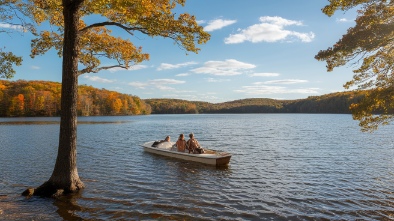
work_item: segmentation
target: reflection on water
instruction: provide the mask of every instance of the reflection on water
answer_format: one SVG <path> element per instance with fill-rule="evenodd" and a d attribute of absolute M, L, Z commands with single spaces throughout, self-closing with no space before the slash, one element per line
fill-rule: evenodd
<path fill-rule="evenodd" d="M 42 125 L 55 124 L 59 124 L 59 122 L 57 121 L 11 121 L 7 122 L 0 122 L 0 125 Z"/>
<path fill-rule="evenodd" d="M 76 214 L 78 213 L 87 210 L 79 206 L 77 202 L 78 198 L 82 197 L 82 192 L 77 194 L 69 196 L 64 196 L 58 199 L 54 200 L 53 201 L 53 205 L 57 207 L 57 211 L 56 211 L 63 220 L 82 220 L 84 219 Z"/>
<path fill-rule="evenodd" d="M 150 220 L 154 219 L 169 220 L 269 220 L 387 220 L 393 217 L 394 164 L 392 158 L 394 151 L 394 139 L 391 135 L 393 127 L 385 127 L 373 134 L 362 134 L 350 115 L 323 115 L 249 114 L 245 115 L 161 115 L 125 117 L 91 117 L 79 119 L 78 134 L 78 171 L 87 188 L 77 195 L 64 197 L 58 200 L 33 197 L 25 198 L 19 195 L 27 187 L 38 186 L 48 179 L 52 171 L 57 152 L 58 124 L 28 124 L 19 125 L 0 123 L 0 220 Z M 194 133 L 201 144 L 208 148 L 231 152 L 233 156 L 228 167 L 220 168 L 174 159 L 144 152 L 140 145 L 147 141 L 161 139 L 168 135 L 175 137 L 180 133 Z M 43 122 L 58 122 L 53 118 L 28 118 L 19 121 Z M 8 118 L 0 122 L 15 121 Z M 80 122 L 94 122 L 86 124 Z"/>

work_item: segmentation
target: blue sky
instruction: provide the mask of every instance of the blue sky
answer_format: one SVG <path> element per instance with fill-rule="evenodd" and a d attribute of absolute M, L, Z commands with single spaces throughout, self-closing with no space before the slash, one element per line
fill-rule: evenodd
<path fill-rule="evenodd" d="M 353 77 L 352 66 L 341 67 L 329 73 L 326 71 L 325 64 L 314 59 L 319 50 L 326 49 L 331 46 L 345 34 L 348 28 L 354 26 L 355 11 L 338 12 L 332 17 L 325 16 L 320 10 L 329 2 L 325 0 L 188 0 L 185 7 L 177 8 L 177 13 L 186 12 L 195 15 L 201 26 L 211 34 L 211 39 L 206 45 L 200 45 L 201 51 L 197 54 L 184 52 L 169 39 L 156 38 L 140 35 L 128 36 L 136 46 L 141 46 L 145 52 L 150 54 L 150 60 L 134 66 L 128 70 L 111 69 L 94 74 L 86 74 L 79 77 L 79 83 L 138 96 L 142 98 L 172 98 L 215 103 L 248 98 L 297 99 L 343 91 L 342 85 Z M 54 50 L 34 59 L 30 59 L 30 35 L 14 33 L 10 35 L 1 34 L 0 46 L 23 57 L 24 61 L 22 66 L 16 68 L 17 73 L 12 80 L 44 80 L 61 82 L 61 60 Z M 13 28 L 0 23 L 0 28 Z M 114 64 L 109 61 L 102 61 L 106 65 Z"/>

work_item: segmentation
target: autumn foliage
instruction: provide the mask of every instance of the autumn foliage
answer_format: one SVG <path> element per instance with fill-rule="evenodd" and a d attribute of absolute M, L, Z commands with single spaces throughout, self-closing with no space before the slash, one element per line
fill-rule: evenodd
<path fill-rule="evenodd" d="M 347 65 L 354 67 L 353 74 L 353 79 L 347 82 L 344 86 L 346 89 L 355 88 L 366 93 L 363 99 L 351 106 L 352 113 L 355 120 L 359 120 L 362 130 L 371 132 L 377 129 L 379 125 L 385 125 L 394 120 L 394 115 L 391 113 L 394 108 L 394 53 L 393 49 L 394 45 L 394 21 L 394 1 L 382 0 L 330 0 L 328 5 L 323 8 L 323 12 L 331 17 L 336 11 L 345 11 L 353 8 L 357 8 L 358 15 L 355 21 L 355 26 L 348 29 L 346 34 L 331 47 L 320 51 L 315 57 L 317 60 L 326 62 L 327 71 L 331 71 L 335 68 Z"/>
<path fill-rule="evenodd" d="M 178 14 L 173 12 L 174 8 L 185 5 L 185 0 L 161 0 L 147 1 L 135 0 L 121 1 L 95 0 L 93 1 L 72 1 L 72 4 L 78 5 L 78 14 L 79 18 L 77 26 L 78 30 L 78 62 L 82 68 L 78 71 L 78 75 L 92 72 L 96 73 L 102 70 L 113 68 L 123 68 L 128 69 L 133 65 L 149 59 L 149 54 L 142 51 L 142 47 L 134 44 L 131 39 L 137 40 L 141 34 L 151 37 L 160 37 L 172 39 L 178 46 L 184 50 L 197 53 L 200 50 L 196 44 L 204 44 L 210 39 L 210 35 L 204 31 L 202 26 L 198 25 L 195 17 L 187 13 Z M 56 30 L 52 29 L 43 31 L 32 42 L 32 46 L 31 57 L 44 54 L 54 47 L 58 51 L 58 55 L 62 56 L 63 52 L 64 30 L 63 3 L 58 0 L 36 0 L 22 6 L 29 10 L 38 24 L 48 22 L 52 25 L 60 28 Z M 96 19 L 97 23 L 88 23 L 93 21 L 86 18 L 93 15 L 100 15 L 102 19 Z M 120 37 L 112 32 L 123 30 L 127 38 Z M 113 61 L 112 65 L 103 64 L 104 57 Z"/>
<path fill-rule="evenodd" d="M 60 83 L 44 81 L 10 81 L 0 80 L 0 117 L 13 116 L 60 116 L 60 105 L 61 85 Z M 151 114 L 150 106 L 143 101 L 139 97 L 120 93 L 103 89 L 97 89 L 91 86 L 81 85 L 78 88 L 78 100 L 77 109 L 78 115 L 83 116 L 114 115 L 130 115 Z"/>
<path fill-rule="evenodd" d="M 361 92 L 341 92 L 317 96 L 311 96 L 305 99 L 289 100 L 279 100 L 263 98 L 254 98 L 244 99 L 219 103 L 213 103 L 198 101 L 189 101 L 177 99 L 149 99 L 143 100 L 136 96 L 128 95 L 84 85 L 80 85 L 78 89 L 78 98 L 77 111 L 79 116 L 133 115 L 148 114 L 187 114 L 230 113 L 333 113 L 350 114 L 349 106 L 353 106 L 360 101 L 363 97 L 368 95 L 367 91 Z M 60 112 L 60 103 L 61 83 L 42 81 L 12 81 L 0 80 L 0 117 L 15 116 L 59 116 Z M 391 114 L 394 110 L 390 110 Z"/>

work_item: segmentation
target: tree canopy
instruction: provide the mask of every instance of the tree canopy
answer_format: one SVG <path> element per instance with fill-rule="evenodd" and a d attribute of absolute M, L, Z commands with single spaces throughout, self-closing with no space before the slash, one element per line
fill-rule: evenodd
<path fill-rule="evenodd" d="M 394 120 L 394 115 L 390 114 L 394 108 L 394 78 L 393 74 L 394 62 L 394 1 L 382 0 L 330 0 L 330 4 L 321 10 L 329 16 L 333 15 L 337 10 L 348 10 L 355 7 L 359 8 L 355 26 L 348 29 L 347 31 L 337 43 L 327 49 L 319 51 L 315 57 L 316 59 L 327 63 L 327 70 L 331 72 L 334 68 L 348 64 L 355 66 L 353 79 L 347 82 L 344 86 L 347 89 L 355 87 L 358 91 L 365 90 L 366 92 L 364 98 L 359 102 L 351 105 L 351 109 L 354 119 L 359 120 L 363 131 L 372 131 L 378 128 L 379 125 L 386 124 Z"/>
<path fill-rule="evenodd" d="M 24 22 L 24 17 L 18 15 L 24 14 L 22 8 L 19 8 L 18 5 L 20 6 L 17 0 L 0 0 L 0 23 L 3 23 L 3 25 L 0 29 L 0 35 L 4 35 L 12 33 L 13 28 L 21 29 L 20 31 L 28 30 L 28 28 L 30 25 Z M 13 77 L 15 74 L 14 65 L 20 66 L 22 62 L 22 57 L 18 56 L 11 52 L 7 51 L 5 46 L 0 44 L 0 78 L 4 78 L 8 79 Z M 15 20 L 19 20 L 19 23 L 17 24 L 14 23 Z M 7 29 L 4 27 L 9 27 Z M 17 19 L 14 18 L 17 17 Z"/>
<path fill-rule="evenodd" d="M 113 30 L 118 29 L 125 31 L 130 37 L 134 36 L 137 32 L 143 34 L 153 37 L 159 36 L 173 39 L 179 46 L 187 51 L 198 52 L 200 48 L 197 48 L 195 43 L 202 44 L 207 42 L 211 36 L 208 33 L 204 32 L 202 27 L 197 24 L 195 17 L 185 13 L 177 16 L 172 11 L 178 4 L 183 6 L 186 0 L 153 0 L 149 1 L 133 0 L 119 0 L 115 1 L 111 0 L 92 0 L 90 1 L 81 1 L 81 5 L 78 13 L 81 18 L 78 25 L 79 47 L 78 59 L 80 64 L 83 68 L 79 70 L 78 75 L 91 72 L 96 73 L 101 70 L 113 68 L 128 68 L 132 65 L 149 59 L 149 54 L 143 52 L 141 47 L 135 46 L 130 39 L 125 39 L 112 35 Z M 35 19 L 39 25 L 46 21 L 59 29 L 53 30 L 46 30 L 41 32 L 39 38 L 32 40 L 32 57 L 42 54 L 55 47 L 61 57 L 63 52 L 64 24 L 62 13 L 62 2 L 58 0 L 36 0 L 29 6 Z M 117 62 L 112 65 L 102 66 L 101 58 L 108 58 Z M 100 18 L 95 18 L 99 21 L 95 23 L 84 22 L 84 19 L 94 15 L 100 15 Z"/>

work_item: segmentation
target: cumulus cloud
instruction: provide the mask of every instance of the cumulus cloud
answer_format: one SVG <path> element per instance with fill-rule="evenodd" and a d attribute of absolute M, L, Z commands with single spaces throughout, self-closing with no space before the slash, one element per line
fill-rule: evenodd
<path fill-rule="evenodd" d="M 198 63 L 194 62 L 184 62 L 186 63 L 174 64 L 163 63 L 156 69 L 159 71 L 164 70 L 175 69 L 188 66 L 193 65 Z"/>
<path fill-rule="evenodd" d="M 251 77 L 275 77 L 281 75 L 278 73 L 254 73 L 249 75 Z"/>
<path fill-rule="evenodd" d="M 149 67 L 145 65 L 134 65 L 128 68 L 129 71 L 133 71 L 147 68 Z"/>
<path fill-rule="evenodd" d="M 237 22 L 237 20 L 231 20 L 215 19 L 217 20 L 212 20 L 208 22 L 208 25 L 204 27 L 204 31 L 206 31 L 208 32 L 216 30 L 221 29 L 224 27 L 228 26 Z"/>
<path fill-rule="evenodd" d="M 315 35 L 313 32 L 305 33 L 298 32 L 285 29 L 286 27 L 291 26 L 301 26 L 304 24 L 299 21 L 290 20 L 275 16 L 276 17 L 265 16 L 260 18 L 260 23 L 250 26 L 245 29 L 240 29 L 237 34 L 233 34 L 224 39 L 226 44 L 233 44 L 242 43 L 246 41 L 249 41 L 253 43 L 264 42 L 274 42 L 286 40 L 290 40 L 293 38 L 301 40 L 303 42 L 310 42 L 314 39 Z"/>
<path fill-rule="evenodd" d="M 147 68 L 149 66 L 143 65 L 132 65 L 134 66 L 130 66 L 128 69 L 117 67 L 109 69 L 107 70 L 110 71 L 112 73 L 120 71 L 134 71 Z"/>
<path fill-rule="evenodd" d="M 156 79 L 148 81 L 150 84 L 182 84 L 186 82 L 184 81 L 183 81 L 172 79 Z"/>
<path fill-rule="evenodd" d="M 175 88 L 167 86 L 168 85 L 156 85 L 156 88 L 160 89 L 158 90 L 167 91 L 171 91 L 175 90 Z"/>
<path fill-rule="evenodd" d="M 252 85 L 250 86 L 242 86 L 241 89 L 235 90 L 235 92 L 242 93 L 249 95 L 258 95 L 277 94 L 317 94 L 319 89 L 317 88 L 302 88 L 290 89 L 286 87 L 281 86 L 261 85 Z"/>
<path fill-rule="evenodd" d="M 20 31 L 26 31 L 24 27 L 20 25 L 15 25 L 4 23 L 0 23 L 0 28 L 8 29 L 12 29 Z"/>
<path fill-rule="evenodd" d="M 172 84 L 182 84 L 186 82 L 184 81 L 183 81 L 172 79 L 153 79 L 155 80 L 150 80 L 146 82 L 138 82 L 140 81 L 132 82 L 128 83 L 128 85 L 132 86 L 139 89 L 145 89 L 148 87 L 154 87 L 160 90 L 167 91 L 175 90 L 175 89 L 167 85 Z"/>
<path fill-rule="evenodd" d="M 226 82 L 231 80 L 229 79 L 220 79 L 210 78 L 206 78 L 207 82 L 213 83 L 222 82 Z"/>
<path fill-rule="evenodd" d="M 150 84 L 146 83 L 145 83 L 137 81 L 135 82 L 131 82 L 127 84 L 129 85 L 139 89 L 145 89 L 147 85 L 148 86 Z"/>
<path fill-rule="evenodd" d="M 38 66 L 31 66 L 31 69 L 36 70 L 40 69 L 40 67 Z"/>
<path fill-rule="evenodd" d="M 307 83 L 308 81 L 308 80 L 292 79 L 284 79 L 282 80 L 275 80 L 262 82 L 258 82 L 252 83 L 256 85 L 267 84 L 290 84 Z"/>
<path fill-rule="evenodd" d="M 346 18 L 339 18 L 341 19 L 336 19 L 337 22 L 342 23 L 353 22 L 353 21 Z"/>
<path fill-rule="evenodd" d="M 319 89 L 320 88 L 289 88 L 282 85 L 291 85 L 296 84 L 307 83 L 308 81 L 307 80 L 293 79 L 285 79 L 283 80 L 276 80 L 260 82 L 255 82 L 248 86 L 242 86 L 241 89 L 235 90 L 235 92 L 242 93 L 249 95 L 254 95 L 275 94 L 317 94 Z"/>
<path fill-rule="evenodd" d="M 103 78 L 101 78 L 97 76 L 90 76 L 88 75 L 83 77 L 91 81 L 103 83 L 111 83 L 115 82 L 115 80 L 111 80 Z"/>
<path fill-rule="evenodd" d="M 175 76 L 180 77 L 185 77 L 191 75 L 188 73 L 180 73 L 182 74 L 178 74 Z"/>
<path fill-rule="evenodd" d="M 169 97 L 178 99 L 194 101 L 217 102 L 219 101 L 219 97 L 215 96 L 215 93 L 198 93 L 198 94 L 194 91 L 176 91 L 176 93 L 172 93 L 162 94 L 162 97 L 167 98 Z"/>
<path fill-rule="evenodd" d="M 211 61 L 205 62 L 203 66 L 195 69 L 192 69 L 191 71 L 198 74 L 210 74 L 220 76 L 230 76 L 243 74 L 243 72 L 252 69 L 256 67 L 255 65 L 238 61 L 234 59 L 228 59 L 224 61 Z"/>

